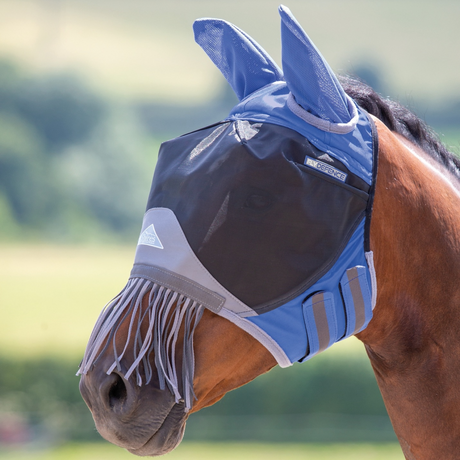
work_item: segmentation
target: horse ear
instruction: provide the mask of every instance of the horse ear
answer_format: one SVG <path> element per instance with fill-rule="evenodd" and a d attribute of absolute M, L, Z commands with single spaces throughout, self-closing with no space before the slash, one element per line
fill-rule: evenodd
<path fill-rule="evenodd" d="M 348 123 L 352 117 L 349 112 L 346 94 L 328 64 L 296 20 L 288 8 L 281 5 L 279 11 L 282 20 L 281 25 L 282 49 L 282 64 L 285 80 L 290 91 L 299 105 L 319 118 L 335 123 Z"/>
<path fill-rule="evenodd" d="M 241 100 L 250 94 L 266 85 L 283 79 L 282 72 L 269 55 L 250 37 L 237 27 L 225 21 L 217 19 L 198 19 L 193 25 L 196 41 L 203 49 L 222 73 L 233 89 L 239 100 Z"/>

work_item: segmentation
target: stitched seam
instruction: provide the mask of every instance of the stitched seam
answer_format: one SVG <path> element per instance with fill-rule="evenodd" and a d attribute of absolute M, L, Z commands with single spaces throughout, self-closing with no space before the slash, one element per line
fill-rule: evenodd
<path fill-rule="evenodd" d="M 218 305 L 212 305 L 207 302 L 200 299 L 196 296 L 189 293 L 182 289 L 179 289 L 171 284 L 155 278 L 154 276 L 148 275 L 135 275 L 130 277 L 130 279 L 147 279 L 151 281 L 159 284 L 165 287 L 181 293 L 181 294 L 185 295 L 195 301 L 213 311 L 217 311 L 220 310 L 225 302 L 225 297 L 223 300 L 222 297 L 218 298 L 214 293 L 214 297 L 216 297 L 219 302 Z M 141 265 L 140 263 L 135 265 Z M 207 293 L 209 292 L 203 291 Z"/>
<path fill-rule="evenodd" d="M 171 285 L 168 283 L 161 282 L 161 283 L 153 277 L 149 276 L 134 276 L 129 278 L 134 279 L 148 279 L 148 280 L 159 284 L 167 288 L 171 289 L 175 291 L 179 291 L 175 286 Z M 196 297 L 184 292 L 181 292 L 181 294 L 185 295 L 195 301 L 213 311 L 220 309 L 223 304 L 223 302 L 221 302 L 219 306 L 216 308 L 216 306 L 208 304 L 207 302 L 204 302 Z"/>
<path fill-rule="evenodd" d="M 222 296 L 219 295 L 212 291 L 200 286 L 199 284 L 187 278 L 169 271 L 159 268 L 161 267 L 154 266 L 155 270 L 157 270 L 165 274 L 181 280 L 192 285 L 198 289 L 205 292 L 210 295 L 216 298 L 217 300 L 222 301 Z M 134 267 L 139 266 L 146 267 L 148 268 L 152 266 L 145 264 L 135 264 Z"/>

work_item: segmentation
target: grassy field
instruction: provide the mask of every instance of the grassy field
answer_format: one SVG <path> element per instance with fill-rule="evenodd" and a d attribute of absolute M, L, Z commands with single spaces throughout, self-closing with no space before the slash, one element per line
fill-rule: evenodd
<path fill-rule="evenodd" d="M 398 444 L 333 444 L 329 445 L 287 444 L 255 444 L 251 443 L 213 444 L 199 444 L 185 443 L 163 458 L 170 460 L 235 460 L 302 460 L 306 459 L 319 460 L 403 460 L 404 457 Z M 0 459 L 5 460 L 125 460 L 138 458 L 121 449 L 107 444 L 75 444 L 49 450 L 39 451 L 0 451 Z"/>
<path fill-rule="evenodd" d="M 16 355 L 26 357 L 45 354 L 76 358 L 81 356 L 93 326 L 104 305 L 123 288 L 128 278 L 134 258 L 135 241 L 131 247 L 109 246 L 96 247 L 88 246 L 12 245 L 0 245 L 0 304 L 2 308 L 2 320 L 0 324 L 0 349 L 4 355 Z M 364 353 L 362 345 L 353 338 L 334 346 L 333 350 L 357 353 Z"/>
<path fill-rule="evenodd" d="M 112 95 L 132 97 L 147 96 L 163 100 L 197 101 L 214 95 L 221 82 L 218 72 L 194 42 L 191 26 L 194 19 L 201 17 L 221 17 L 236 24 L 255 38 L 280 62 L 279 18 L 277 12 L 279 0 L 235 0 L 231 2 L 205 0 L 160 2 L 155 0 L 65 0 L 1 0 L 0 5 L 0 56 L 10 57 L 37 71 L 64 70 L 84 75 L 96 86 Z M 404 0 L 349 1 L 290 0 L 287 4 L 337 72 L 345 72 L 363 64 L 375 66 L 384 82 L 398 98 L 427 96 L 437 98 L 460 90 L 460 69 L 457 50 L 460 39 L 458 24 L 460 4 L 457 0 L 430 1 Z"/>
<path fill-rule="evenodd" d="M 0 304 L 2 308 L 2 320 L 0 324 L 0 348 L 3 354 L 27 356 L 48 354 L 73 357 L 82 354 L 93 325 L 101 309 L 126 283 L 132 264 L 135 247 L 73 247 L 39 245 L 35 246 L 0 246 Z"/>

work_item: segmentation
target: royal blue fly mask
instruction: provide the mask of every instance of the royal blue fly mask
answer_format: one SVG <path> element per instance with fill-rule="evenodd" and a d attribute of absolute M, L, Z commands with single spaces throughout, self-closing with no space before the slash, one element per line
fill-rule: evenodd
<path fill-rule="evenodd" d="M 194 23 L 196 40 L 227 79 L 240 101 L 224 121 L 164 143 L 161 147 L 131 275 L 127 285 L 102 313 L 93 331 L 79 373 L 87 373 L 107 346 L 113 346 L 116 360 L 106 372 L 122 371 L 121 359 L 129 353 L 134 363 L 123 375 L 127 380 L 134 372 L 138 385 L 150 381 L 153 371 L 149 357 L 152 353 L 161 388 L 169 388 L 178 402 L 184 398 L 186 410 L 192 407 L 194 362 L 193 333 L 205 308 L 227 319 L 253 336 L 269 350 L 282 368 L 306 360 L 341 340 L 363 330 L 370 321 L 376 296 L 376 286 L 372 255 L 369 248 L 369 230 L 376 173 L 376 137 L 371 119 L 345 93 L 328 65 L 286 7 L 280 7 L 282 39 L 282 71 L 259 45 L 238 28 L 222 20 L 202 19 Z M 175 346 L 181 326 L 185 332 L 182 365 L 182 381 L 178 382 L 175 360 Z M 115 347 L 118 329 L 125 318 L 131 318 L 125 349 Z"/>

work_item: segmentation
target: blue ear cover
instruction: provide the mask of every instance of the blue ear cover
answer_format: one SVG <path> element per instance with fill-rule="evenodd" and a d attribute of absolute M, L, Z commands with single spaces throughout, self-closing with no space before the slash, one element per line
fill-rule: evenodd
<path fill-rule="evenodd" d="M 280 5 L 279 10 L 281 18 L 282 58 L 282 64 L 285 80 L 297 103 L 315 116 L 334 123 L 348 123 L 352 117 L 349 112 L 347 98 L 343 89 L 329 66 L 321 54 L 306 34 L 287 7 Z"/>
<path fill-rule="evenodd" d="M 282 72 L 265 50 L 250 37 L 237 27 L 223 20 L 203 18 L 196 21 L 193 26 L 195 35 L 195 40 L 202 48 L 222 73 L 233 89 L 240 101 L 250 94 L 267 85 L 283 79 Z"/>

